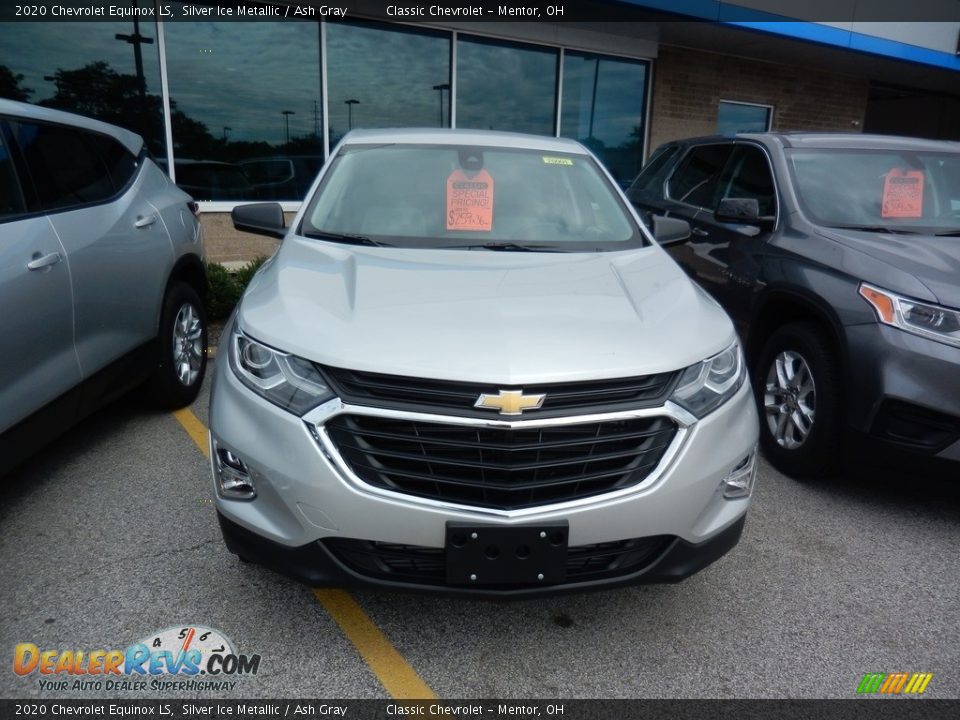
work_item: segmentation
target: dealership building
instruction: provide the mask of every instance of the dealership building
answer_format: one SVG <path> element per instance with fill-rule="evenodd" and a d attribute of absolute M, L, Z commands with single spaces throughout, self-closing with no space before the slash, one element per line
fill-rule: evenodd
<path fill-rule="evenodd" d="M 464 4 L 492 10 L 482 17 L 430 13 L 431 5 L 369 1 L 272 3 L 273 8 L 300 7 L 299 17 L 285 20 L 186 15 L 184 3 L 139 0 L 114 4 L 145 11 L 129 17 L 80 22 L 48 17 L 0 22 L 0 95 L 89 114 L 133 129 L 146 137 L 150 151 L 202 205 L 208 236 L 228 232 L 226 212 L 240 201 L 276 199 L 292 212 L 328 153 L 350 128 L 415 127 L 480 128 L 570 137 L 593 149 L 620 183 L 627 184 L 658 144 L 681 137 L 756 130 L 874 132 L 960 140 L 960 1 L 916 0 L 909 4 L 847 0 L 737 0 L 649 0 L 543 5 L 540 18 L 501 14 L 497 9 L 532 3 Z M 90 6 L 90 2 L 63 1 L 60 6 Z M 345 16 L 332 13 L 334 5 L 347 9 Z M 436 8 L 460 7 L 447 1 Z"/>

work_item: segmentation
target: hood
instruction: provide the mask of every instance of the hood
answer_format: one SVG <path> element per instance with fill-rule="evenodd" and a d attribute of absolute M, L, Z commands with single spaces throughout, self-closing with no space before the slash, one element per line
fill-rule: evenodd
<path fill-rule="evenodd" d="M 628 252 L 584 254 L 400 249 L 347 246 L 290 236 L 270 263 L 256 276 L 244 298 L 237 318 L 244 331 L 266 344 L 325 365 L 408 376 L 518 384 L 621 377 L 676 370 L 699 361 L 725 348 L 734 338 L 732 326 L 724 311 L 696 287 L 663 251 L 655 246 Z"/>
<path fill-rule="evenodd" d="M 858 251 L 912 276 L 933 294 L 933 300 L 949 307 L 960 308 L 960 237 L 939 237 L 931 235 L 902 235 L 851 230 L 839 230 L 829 229 L 822 234 L 850 248 Z M 918 293 L 908 287 L 890 287 L 884 284 L 884 278 L 863 277 L 866 281 L 875 283 L 888 289 L 917 297 Z M 921 296 L 917 299 L 930 300 Z"/>

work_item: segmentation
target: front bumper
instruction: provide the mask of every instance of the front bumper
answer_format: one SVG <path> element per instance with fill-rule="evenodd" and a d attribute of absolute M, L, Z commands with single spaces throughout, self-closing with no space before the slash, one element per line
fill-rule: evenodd
<path fill-rule="evenodd" d="M 439 590 L 435 585 L 391 581 L 356 572 L 338 560 L 323 541 L 329 538 L 344 538 L 424 548 L 444 548 L 447 522 L 502 525 L 567 523 L 569 548 L 655 536 L 669 539 L 655 558 L 621 576 L 535 588 L 480 590 L 473 588 L 448 590 L 467 594 L 520 596 L 550 591 L 680 580 L 714 561 L 737 543 L 750 498 L 725 499 L 720 482 L 754 450 L 757 439 L 757 415 L 749 386 L 745 384 L 729 402 L 706 418 L 689 425 L 656 472 L 635 487 L 573 502 L 511 511 L 464 507 L 384 492 L 349 477 L 340 463 L 327 452 L 316 427 L 256 396 L 239 383 L 225 361 L 215 366 L 210 412 L 210 446 L 229 450 L 244 460 L 256 487 L 257 498 L 247 501 L 215 497 L 225 539 L 231 551 L 314 585 L 367 584 L 401 588 Z"/>
<path fill-rule="evenodd" d="M 413 592 L 426 591 L 455 596 L 519 599 L 542 596 L 560 592 L 582 592 L 642 584 L 679 582 L 703 569 L 727 553 L 739 542 L 745 522 L 743 515 L 731 525 L 704 542 L 696 544 L 677 538 L 670 539 L 665 550 L 643 567 L 631 573 L 610 578 L 542 587 L 526 587 L 511 589 L 438 586 L 406 582 L 396 582 L 355 572 L 343 562 L 321 541 L 298 547 L 289 547 L 269 540 L 218 514 L 219 524 L 228 550 L 246 560 L 257 563 L 298 581 L 314 587 L 366 587 Z"/>
<path fill-rule="evenodd" d="M 922 464 L 929 469 L 955 467 L 960 460 L 960 395 L 957 391 L 957 379 L 960 375 L 960 349 L 878 323 L 845 327 L 848 359 L 848 424 L 853 432 L 852 448 L 860 448 L 865 458 L 880 449 L 886 461 L 902 461 Z"/>

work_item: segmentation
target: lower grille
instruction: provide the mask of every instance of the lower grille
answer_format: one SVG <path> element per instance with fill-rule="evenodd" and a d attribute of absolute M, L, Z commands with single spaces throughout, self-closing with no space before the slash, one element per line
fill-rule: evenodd
<path fill-rule="evenodd" d="M 478 507 L 514 510 L 594 496 L 641 483 L 660 462 L 678 430 L 675 422 L 663 416 L 535 428 L 487 428 L 371 416 L 343 414 L 328 420 L 325 428 L 346 463 L 357 476 L 370 485 L 410 495 Z"/>
<path fill-rule="evenodd" d="M 328 538 L 322 542 L 339 561 L 358 574 L 375 579 L 434 586 L 446 584 L 445 549 L 439 548 L 341 538 Z M 569 547 L 566 568 L 566 582 L 584 582 L 628 575 L 649 565 L 664 553 L 674 538 L 670 536 L 653 536 L 573 547 Z"/>

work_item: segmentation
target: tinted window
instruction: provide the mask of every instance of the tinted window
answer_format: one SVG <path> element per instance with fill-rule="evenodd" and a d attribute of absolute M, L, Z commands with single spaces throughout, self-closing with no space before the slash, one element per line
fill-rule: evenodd
<path fill-rule="evenodd" d="M 776 212 L 775 189 L 769 166 L 765 156 L 762 151 L 754 147 L 737 146 L 719 184 L 720 192 L 707 207 L 714 208 L 721 198 L 748 198 L 758 200 L 760 216 L 772 216 Z"/>
<path fill-rule="evenodd" d="M 766 106 L 726 101 L 720 101 L 718 109 L 717 134 L 730 134 L 750 132 L 764 132 L 770 129 L 770 122 L 773 108 Z"/>
<path fill-rule="evenodd" d="M 75 129 L 39 123 L 18 122 L 14 124 L 16 138 L 29 168 L 42 211 L 103 201 L 115 194 L 108 170 L 85 137 L 87 133 Z"/>
<path fill-rule="evenodd" d="M 656 195 L 660 194 L 663 181 L 668 173 L 671 166 L 671 162 L 679 148 L 675 146 L 666 145 L 658 149 L 647 163 L 630 188 L 630 192 L 650 191 Z"/>
<path fill-rule="evenodd" d="M 115 191 L 120 191 L 128 184 L 135 172 L 137 165 L 136 158 L 122 144 L 110 137 L 96 133 L 87 133 L 86 138 L 99 155 L 109 173 Z"/>
<path fill-rule="evenodd" d="M 470 38 L 460 35 L 457 42 L 457 126 L 461 128 L 509 131 L 553 135 L 554 131 L 558 50 L 478 38 Z"/>
<path fill-rule="evenodd" d="M 635 175 L 641 164 L 643 155 L 644 125 L 648 64 L 642 61 L 608 57 L 589 53 L 565 51 L 563 62 L 563 79 L 560 135 L 577 140 L 587 146 L 603 161 L 607 168 L 621 185 L 626 186 Z"/>
<path fill-rule="evenodd" d="M 0 127 L 0 220 L 9 219 L 13 216 L 24 211 L 25 207 L 12 160 L 3 136 L 2 127 Z"/>
<path fill-rule="evenodd" d="M 702 207 L 710 207 L 717 192 L 717 180 L 732 150 L 732 144 L 720 144 L 694 147 L 682 161 L 668 183 L 670 199 Z"/>

